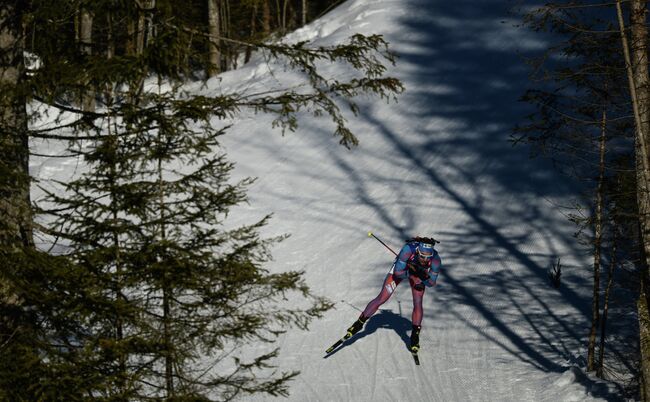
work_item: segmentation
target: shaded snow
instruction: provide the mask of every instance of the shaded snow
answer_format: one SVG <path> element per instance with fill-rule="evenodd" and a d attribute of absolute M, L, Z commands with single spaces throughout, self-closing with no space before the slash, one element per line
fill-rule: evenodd
<path fill-rule="evenodd" d="M 299 370 L 303 373 L 292 383 L 290 401 L 584 401 L 617 399 L 615 387 L 587 376 L 582 370 L 589 320 L 589 255 L 575 244 L 572 227 L 558 208 L 576 197 L 575 190 L 542 161 L 529 160 L 526 148 L 512 148 L 508 141 L 510 129 L 525 113 L 516 101 L 525 88 L 526 69 L 517 53 L 539 49 L 543 44 L 530 33 L 514 28 L 505 3 L 497 0 L 447 2 L 431 0 L 350 0 L 320 19 L 288 36 L 287 41 L 311 40 L 317 45 L 335 44 L 356 32 L 383 34 L 401 58 L 389 72 L 403 81 L 407 89 L 396 104 L 363 97 L 359 117 L 349 116 L 350 125 L 361 141 L 360 147 L 348 152 L 331 135 L 332 123 L 305 115 L 298 132 L 282 135 L 269 129 L 270 117 L 243 115 L 223 141 L 231 159 L 237 163 L 235 175 L 260 177 L 250 190 L 250 204 L 236 208 L 229 223 L 250 222 L 269 213 L 275 214 L 264 235 L 291 233 L 291 237 L 276 247 L 270 270 L 305 269 L 307 282 L 315 292 L 336 302 L 336 308 L 314 323 L 308 332 L 291 331 L 280 339 L 282 350 L 278 363 L 282 371 Z M 323 351 L 339 337 L 377 293 L 392 262 L 391 254 L 366 234 L 371 230 L 396 249 L 408 235 L 433 235 L 442 242 L 437 248 L 444 262 L 438 288 L 426 292 L 419 368 L 406 349 L 410 332 L 411 293 L 403 283 L 360 334 L 327 358 Z M 253 92 L 286 85 L 300 85 L 300 77 L 258 57 L 239 70 L 229 72 L 195 90 L 208 94 L 226 90 Z M 560 256 L 564 267 L 563 285 L 558 291 L 549 286 L 545 270 Z M 58 169 L 72 168 L 39 159 L 32 168 L 47 179 Z M 332 78 L 349 74 L 346 68 L 328 64 L 324 69 Z M 270 400 L 275 398 L 256 396 L 241 400 Z"/>

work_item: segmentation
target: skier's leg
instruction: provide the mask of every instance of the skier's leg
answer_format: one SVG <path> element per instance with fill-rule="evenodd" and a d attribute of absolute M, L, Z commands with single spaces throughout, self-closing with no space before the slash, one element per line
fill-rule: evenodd
<path fill-rule="evenodd" d="M 397 286 L 401 281 L 400 278 L 396 280 L 393 276 L 393 269 L 391 269 L 385 279 L 383 283 L 382 288 L 380 292 L 376 298 L 369 302 L 365 309 L 361 315 L 365 319 L 369 318 L 377 311 L 379 307 L 383 304 L 390 298 L 394 291 Z"/>
<path fill-rule="evenodd" d="M 410 282 L 411 288 L 413 301 L 412 324 L 420 328 L 423 316 L 423 300 L 424 290 L 418 290 L 414 288 L 414 284 L 412 281 Z"/>
<path fill-rule="evenodd" d="M 382 289 L 376 298 L 369 302 L 365 309 L 359 317 L 348 330 L 348 335 L 351 336 L 359 332 L 369 317 L 370 318 L 378 309 L 378 308 L 390 298 L 394 290 L 401 280 L 393 277 L 393 266 L 387 275 L 382 285 Z"/>
<path fill-rule="evenodd" d="M 423 315 L 423 301 L 424 289 L 420 290 L 415 289 L 413 281 L 410 281 L 411 288 L 413 299 L 412 327 L 411 338 L 410 340 L 411 344 L 411 350 L 416 353 L 419 349 L 419 336 L 421 328 L 421 324 Z"/>

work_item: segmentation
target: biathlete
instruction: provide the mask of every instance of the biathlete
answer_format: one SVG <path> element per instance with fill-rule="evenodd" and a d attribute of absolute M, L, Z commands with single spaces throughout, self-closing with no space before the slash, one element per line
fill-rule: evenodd
<path fill-rule="evenodd" d="M 403 280 L 408 279 L 411 289 L 413 299 L 412 328 L 410 340 L 410 350 L 415 353 L 420 349 L 419 338 L 423 314 L 423 297 L 426 287 L 435 287 L 441 266 L 441 259 L 434 247 L 437 241 L 431 238 L 415 237 L 406 242 L 397 256 L 383 283 L 381 290 L 376 298 L 370 301 L 360 316 L 347 331 L 350 337 L 362 329 L 365 323 L 392 295 L 397 287 Z"/>

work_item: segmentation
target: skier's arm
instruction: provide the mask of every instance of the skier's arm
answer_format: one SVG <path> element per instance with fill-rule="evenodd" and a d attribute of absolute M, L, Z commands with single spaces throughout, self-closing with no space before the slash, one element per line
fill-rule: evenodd
<path fill-rule="evenodd" d="M 407 262 L 411 254 L 411 250 L 408 245 L 404 245 L 396 259 L 394 265 L 394 270 L 393 274 L 395 278 L 400 279 L 404 279 L 408 277 Z"/>
<path fill-rule="evenodd" d="M 431 287 L 436 286 L 436 282 L 440 271 L 441 265 L 441 260 L 440 256 L 436 253 L 432 258 L 433 258 L 431 265 L 428 272 L 429 276 L 426 280 L 422 281 L 427 287 Z"/>

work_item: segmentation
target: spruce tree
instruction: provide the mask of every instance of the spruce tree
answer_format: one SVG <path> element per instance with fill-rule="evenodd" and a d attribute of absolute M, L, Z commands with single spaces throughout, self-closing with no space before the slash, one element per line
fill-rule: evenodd
<path fill-rule="evenodd" d="M 52 8 L 47 2 L 35 2 L 30 19 L 43 41 L 36 48 L 42 64 L 29 79 L 35 98 L 48 105 L 48 112 L 60 126 L 31 131 L 32 137 L 70 141 L 68 150 L 83 159 L 84 169 L 73 181 L 60 183 L 60 190 L 51 192 L 43 215 L 57 217 L 53 224 L 41 229 L 58 242 L 62 253 L 56 266 L 35 268 L 30 272 L 47 291 L 32 288 L 23 280 L 32 307 L 43 324 L 36 360 L 43 375 L 32 389 L 40 399 L 144 400 L 150 398 L 177 400 L 226 400 L 243 393 L 288 394 L 288 381 L 297 374 L 273 369 L 274 339 L 289 327 L 303 328 L 332 305 L 311 293 L 297 271 L 270 273 L 264 267 L 273 244 L 281 239 L 262 239 L 258 232 L 268 219 L 231 229 L 225 219 L 230 208 L 246 200 L 245 187 L 252 179 L 232 184 L 228 176 L 234 166 L 219 149 L 219 137 L 227 133 L 228 125 L 213 125 L 248 109 L 277 116 L 274 123 L 292 131 L 298 126 L 297 112 L 307 109 L 330 118 L 343 146 L 352 147 L 357 141 L 338 106 L 342 100 L 356 113 L 353 97 L 364 92 L 390 99 L 403 88 L 398 80 L 386 76 L 384 62 L 395 61 L 382 37 L 356 35 L 346 44 L 315 48 L 307 44 L 241 43 L 304 72 L 307 91 L 280 90 L 271 94 L 222 93 L 208 98 L 187 92 L 183 85 L 192 75 L 185 53 L 198 35 L 196 29 L 173 20 L 175 2 L 157 0 L 150 17 L 156 28 L 141 54 L 124 45 L 132 35 L 133 4 L 105 0 L 83 4 L 93 15 L 93 52 L 81 53 L 72 43 L 70 19 L 80 7 L 74 0 Z M 329 80 L 316 67 L 322 61 L 348 64 L 360 74 L 346 81 Z M 77 101 L 85 82 L 95 90 L 96 109 L 87 111 Z M 254 355 L 249 345 L 260 342 L 269 343 L 268 351 Z M 149 76 L 149 85 L 140 85 Z"/>

